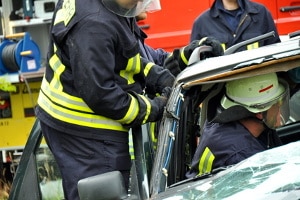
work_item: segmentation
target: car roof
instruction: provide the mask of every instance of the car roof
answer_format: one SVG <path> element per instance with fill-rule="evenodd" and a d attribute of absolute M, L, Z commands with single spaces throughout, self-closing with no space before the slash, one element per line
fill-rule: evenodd
<path fill-rule="evenodd" d="M 265 73 L 284 71 L 288 71 L 288 70 L 299 66 L 300 56 L 299 38 L 295 38 L 290 40 L 279 43 L 261 47 L 256 49 L 244 51 L 222 56 L 210 58 L 202 61 L 193 63 L 177 76 L 176 80 L 176 84 L 182 84 L 184 89 L 196 85 L 220 82 L 225 82 L 229 80 L 237 79 Z M 199 57 L 199 53 L 200 49 L 198 49 L 198 53 L 196 49 L 192 56 Z"/>

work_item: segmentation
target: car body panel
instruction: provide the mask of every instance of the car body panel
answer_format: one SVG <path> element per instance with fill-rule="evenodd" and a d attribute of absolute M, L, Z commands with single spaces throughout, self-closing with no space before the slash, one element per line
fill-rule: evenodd
<path fill-rule="evenodd" d="M 259 200 L 274 199 L 285 199 L 294 200 L 299 199 L 300 195 L 299 185 L 300 187 L 300 141 L 296 141 L 280 147 L 275 148 L 256 154 L 249 158 L 232 167 L 228 167 L 228 169 L 207 177 L 195 179 L 191 179 L 182 185 L 171 187 L 163 193 L 157 195 L 152 199 L 212 199 L 216 200 L 245 199 L 245 197 L 252 198 Z"/>

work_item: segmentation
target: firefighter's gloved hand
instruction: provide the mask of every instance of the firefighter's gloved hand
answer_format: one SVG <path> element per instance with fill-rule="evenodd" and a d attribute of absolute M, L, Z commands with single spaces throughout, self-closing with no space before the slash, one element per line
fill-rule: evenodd
<path fill-rule="evenodd" d="M 179 49 L 175 49 L 171 55 L 165 60 L 164 65 L 165 68 L 170 70 L 173 75 L 176 76 L 183 70 L 186 68 L 190 57 L 192 53 L 197 47 L 202 46 L 211 46 L 212 48 L 212 52 L 211 50 L 210 55 L 206 55 L 203 57 L 211 57 L 220 56 L 224 54 L 224 51 L 222 47 L 220 42 L 212 37 L 206 37 L 199 40 L 195 40 L 188 45 Z"/>
<path fill-rule="evenodd" d="M 177 58 L 181 57 L 180 56 L 180 49 L 175 49 L 171 55 L 167 58 L 166 58 L 164 62 L 164 66 L 163 67 L 167 69 L 176 77 L 184 68 L 180 68 L 179 62 Z"/>
<path fill-rule="evenodd" d="M 123 124 L 124 127 L 133 128 L 131 127 L 139 126 L 142 124 L 149 122 L 154 122 L 158 121 L 162 118 L 164 110 L 168 100 L 168 98 L 171 93 L 171 87 L 167 87 L 163 89 L 161 94 L 160 95 L 160 96 L 155 97 L 152 99 L 148 98 L 141 94 L 138 94 L 134 92 L 130 92 L 131 95 L 134 96 L 139 103 L 139 112 L 136 118 L 129 124 Z"/>
<path fill-rule="evenodd" d="M 148 122 L 154 122 L 158 121 L 162 118 L 165 107 L 167 103 L 169 97 L 172 91 L 171 87 L 165 87 L 162 91 L 161 96 L 156 97 L 152 100 L 151 104 L 152 106 L 151 113 L 149 116 Z"/>
<path fill-rule="evenodd" d="M 166 96 L 158 96 L 160 97 L 156 97 L 152 100 L 151 101 L 151 106 L 152 106 L 150 115 L 149 116 L 147 122 L 154 122 L 158 121 L 162 118 L 165 106 L 166 106 L 168 99 Z"/>
<path fill-rule="evenodd" d="M 169 72 L 169 70 L 164 69 L 165 73 L 166 72 L 164 76 L 161 76 L 157 82 L 156 86 L 155 84 L 152 90 L 155 90 L 156 92 L 157 93 L 162 94 L 166 88 L 168 88 L 172 87 L 175 80 L 175 78 L 172 73 Z"/>
<path fill-rule="evenodd" d="M 168 99 L 172 91 L 171 87 L 165 87 L 162 91 L 162 92 L 161 96 L 164 97 L 166 97 Z"/>
<path fill-rule="evenodd" d="M 203 45 L 210 46 L 212 47 L 212 54 L 214 57 L 219 56 L 225 55 L 224 54 L 224 50 L 220 42 L 216 39 L 212 37 L 206 37 L 200 40 L 200 46 L 205 46 Z"/>

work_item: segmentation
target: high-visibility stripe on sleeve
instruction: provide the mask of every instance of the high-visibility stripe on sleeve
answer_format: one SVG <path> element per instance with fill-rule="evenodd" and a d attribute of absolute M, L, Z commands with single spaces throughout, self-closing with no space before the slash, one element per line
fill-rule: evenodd
<path fill-rule="evenodd" d="M 259 47 L 259 43 L 257 42 L 247 45 L 247 50 L 250 50 L 255 49 Z"/>
<path fill-rule="evenodd" d="M 206 147 L 200 159 L 198 169 L 199 167 L 199 174 L 197 175 L 200 175 L 211 172 L 214 159 L 215 159 L 215 157 L 208 147 Z"/>
<path fill-rule="evenodd" d="M 143 124 L 146 123 L 149 116 L 151 112 L 151 104 L 148 99 L 144 96 L 143 95 L 139 95 L 144 101 L 146 105 L 146 112 L 143 122 Z"/>
<path fill-rule="evenodd" d="M 144 70 L 144 74 L 146 77 L 151 69 L 155 64 L 150 62 L 149 64 L 148 62 Z"/>
<path fill-rule="evenodd" d="M 128 124 L 132 122 L 137 116 L 139 112 L 139 107 L 138 100 L 131 95 L 130 94 L 131 100 L 131 102 L 128 110 L 126 114 L 123 119 L 117 120 L 121 123 L 126 123 Z"/>
<path fill-rule="evenodd" d="M 182 61 L 187 65 L 188 63 L 188 61 L 184 54 L 184 50 L 183 48 L 180 52 L 180 56 Z"/>
<path fill-rule="evenodd" d="M 226 45 L 227 44 L 223 43 L 221 45 L 224 51 L 226 50 Z"/>

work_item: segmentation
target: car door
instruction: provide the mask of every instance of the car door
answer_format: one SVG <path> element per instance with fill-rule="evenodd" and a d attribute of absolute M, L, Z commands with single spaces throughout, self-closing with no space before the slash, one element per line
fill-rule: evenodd
<path fill-rule="evenodd" d="M 39 120 L 36 120 L 33 126 L 25 147 L 20 160 L 17 170 L 11 189 L 9 196 L 9 200 L 30 200 L 53 199 L 64 199 L 62 187 L 61 177 L 56 163 L 53 156 L 48 147 L 43 139 L 42 132 L 40 127 Z"/>

